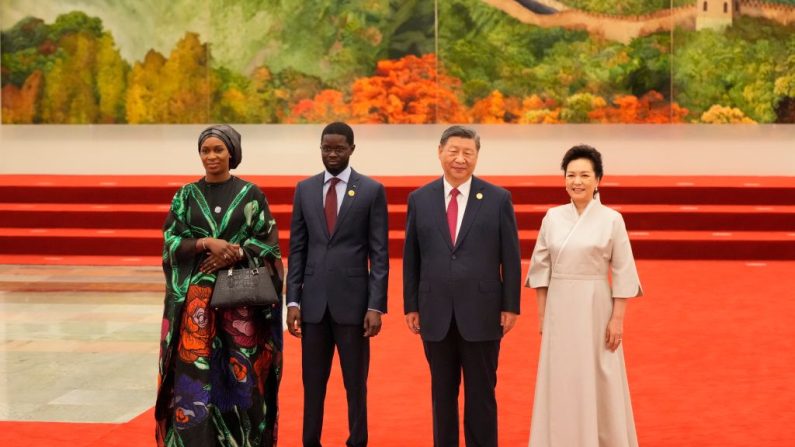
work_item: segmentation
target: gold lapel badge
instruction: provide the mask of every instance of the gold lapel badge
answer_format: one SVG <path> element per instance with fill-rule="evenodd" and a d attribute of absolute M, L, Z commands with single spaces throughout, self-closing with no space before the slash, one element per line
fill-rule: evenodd
<path fill-rule="evenodd" d="M 356 194 L 354 190 L 349 190 L 347 194 L 351 197 L 355 196 L 355 194 Z"/>
<path fill-rule="evenodd" d="M 479 192 L 476 194 L 476 198 L 479 200 L 482 200 L 483 196 L 483 194 Z"/>

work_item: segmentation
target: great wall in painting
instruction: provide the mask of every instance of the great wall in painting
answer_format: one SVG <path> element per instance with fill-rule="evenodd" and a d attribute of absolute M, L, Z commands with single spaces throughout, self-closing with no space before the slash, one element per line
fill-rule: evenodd
<path fill-rule="evenodd" d="M 755 0 L 713 1 L 697 0 L 690 5 L 667 9 L 644 15 L 626 16 L 592 13 L 567 7 L 562 3 L 552 0 L 521 1 L 511 0 L 482 0 L 487 4 L 498 8 L 524 23 L 546 28 L 560 27 L 571 29 L 583 29 L 592 34 L 599 35 L 609 40 L 628 43 L 634 38 L 660 32 L 669 32 L 675 28 L 696 29 L 700 14 L 705 23 L 721 23 L 720 20 L 710 22 L 715 6 L 723 5 L 721 13 L 725 12 L 730 15 L 725 21 L 731 22 L 732 16 L 740 15 L 767 19 L 783 25 L 795 24 L 795 7 Z M 708 7 L 703 7 L 706 2 Z"/>

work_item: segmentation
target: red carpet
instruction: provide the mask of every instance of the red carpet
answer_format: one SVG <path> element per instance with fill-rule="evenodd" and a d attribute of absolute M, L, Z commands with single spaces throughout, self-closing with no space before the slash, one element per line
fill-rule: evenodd
<path fill-rule="evenodd" d="M 180 185 L 195 180 L 193 176 L 55 176 L 11 175 L 0 178 L 0 192 L 4 202 L 0 204 L 0 263 L 157 265 L 162 245 L 161 226 L 173 194 Z M 603 202 L 622 211 L 632 237 L 637 240 L 635 255 L 640 259 L 795 259 L 795 177 L 610 176 L 602 184 Z M 515 204 L 523 254 L 529 256 L 542 218 L 548 208 L 568 200 L 559 176 L 501 176 L 487 178 L 511 190 Z M 407 194 L 429 180 L 430 176 L 379 177 L 386 186 L 390 209 L 390 253 L 399 257 L 402 250 Z M 291 176 L 249 177 L 261 187 L 267 195 L 279 227 L 282 250 L 287 256 L 293 187 L 301 177 Z"/>
<path fill-rule="evenodd" d="M 790 426 L 795 416 L 795 357 L 795 327 L 790 321 L 795 312 L 795 300 L 790 299 L 795 283 L 792 279 L 794 262 L 694 261 L 639 261 L 639 270 L 647 296 L 630 303 L 625 328 L 626 358 L 640 444 L 645 447 L 696 446 L 776 446 L 795 445 L 795 433 Z M 373 342 L 369 397 L 371 445 L 375 447 L 423 447 L 431 445 L 429 376 L 419 339 L 408 332 L 402 320 L 401 277 L 399 260 L 393 260 L 389 314 L 385 318 L 385 329 Z M 527 445 L 539 341 L 532 291 L 523 289 L 523 314 L 516 328 L 503 342 L 500 361 L 498 397 L 500 413 L 500 446 L 518 447 Z M 69 424 L 14 422 L 0 422 L 4 447 L 67 445 L 72 446 L 153 446 L 153 423 L 151 411 L 125 424 Z M 285 370 L 281 391 L 280 446 L 299 446 L 302 393 L 300 382 L 300 347 L 297 340 L 287 336 Z M 329 391 L 324 436 L 326 446 L 343 446 L 346 424 L 344 396 L 339 370 L 335 366 Z"/>

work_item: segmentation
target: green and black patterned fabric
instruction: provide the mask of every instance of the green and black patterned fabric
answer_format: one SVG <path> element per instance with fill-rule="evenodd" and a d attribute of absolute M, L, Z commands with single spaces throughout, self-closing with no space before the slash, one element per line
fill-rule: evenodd
<path fill-rule="evenodd" d="M 276 224 L 269 210 L 266 198 L 257 186 L 233 176 L 223 183 L 208 183 L 203 179 L 180 188 L 175 195 L 163 229 L 164 238 L 163 263 L 166 285 L 159 360 L 158 390 L 155 414 L 157 443 L 161 446 L 275 446 L 277 442 L 278 391 L 282 366 L 282 326 L 281 303 L 270 308 L 250 307 L 215 310 L 209 304 L 216 275 L 198 271 L 205 254 L 195 254 L 196 239 L 207 237 L 223 239 L 241 246 L 246 256 L 257 265 L 268 265 L 277 291 L 281 296 L 283 271 Z"/>

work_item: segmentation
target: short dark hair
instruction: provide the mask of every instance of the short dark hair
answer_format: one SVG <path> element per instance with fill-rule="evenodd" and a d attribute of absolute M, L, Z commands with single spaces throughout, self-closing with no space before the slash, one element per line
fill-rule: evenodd
<path fill-rule="evenodd" d="M 562 160 L 561 167 L 565 175 L 569 163 L 574 160 L 579 159 L 586 159 L 590 161 L 593 167 L 596 178 L 600 181 L 603 176 L 603 169 L 602 158 L 600 152 L 591 146 L 583 144 L 572 147 L 572 148 L 567 151 Z"/>
<path fill-rule="evenodd" d="M 455 126 L 448 127 L 442 134 L 440 141 L 440 146 L 444 146 L 451 137 L 459 137 L 474 140 L 476 145 L 478 152 L 480 148 L 480 137 L 478 133 L 473 129 L 466 127 L 458 125 L 453 125 Z"/>
<path fill-rule="evenodd" d="M 343 122 L 334 122 L 327 125 L 323 130 L 321 136 L 321 141 L 324 136 L 328 134 L 337 135 L 341 135 L 345 136 L 348 144 L 352 146 L 354 145 L 354 134 L 352 128 L 347 124 Z"/>

